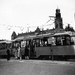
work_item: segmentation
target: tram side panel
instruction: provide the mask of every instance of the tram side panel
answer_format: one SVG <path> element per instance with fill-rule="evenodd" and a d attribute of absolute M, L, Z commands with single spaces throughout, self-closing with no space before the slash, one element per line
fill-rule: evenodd
<path fill-rule="evenodd" d="M 7 49 L 3 49 L 1 50 L 0 51 L 0 58 L 7 58 Z M 10 53 L 12 56 L 12 51 L 10 49 Z"/>
<path fill-rule="evenodd" d="M 53 55 L 55 57 L 65 56 L 64 57 L 66 56 L 68 58 L 75 57 L 75 45 L 70 45 L 68 46 L 59 46 L 45 47 L 36 47 L 35 52 L 36 50 L 36 58 L 38 58 L 42 56 L 52 56 Z"/>
<path fill-rule="evenodd" d="M 0 58 L 6 57 L 7 54 L 6 49 L 2 49 L 4 50 L 0 50 Z"/>
<path fill-rule="evenodd" d="M 75 58 L 75 45 L 69 45 L 67 46 L 54 46 L 52 47 L 53 53 L 54 56 L 58 56 L 59 57 L 60 56 L 68 58 Z"/>
<path fill-rule="evenodd" d="M 56 46 L 52 47 L 53 53 L 55 55 L 75 55 L 75 45 L 71 45 L 69 46 Z"/>
<path fill-rule="evenodd" d="M 44 56 L 50 56 L 52 54 L 51 51 L 50 47 L 36 47 L 35 52 L 36 50 L 36 58 L 38 58 Z"/>

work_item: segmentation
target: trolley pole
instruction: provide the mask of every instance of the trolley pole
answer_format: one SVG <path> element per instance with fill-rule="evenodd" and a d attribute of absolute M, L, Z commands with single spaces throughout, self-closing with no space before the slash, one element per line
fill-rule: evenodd
<path fill-rule="evenodd" d="M 52 62 L 53 60 L 53 48 L 52 50 Z"/>
<path fill-rule="evenodd" d="M 51 45 L 51 49 L 52 59 L 53 62 L 53 50 Z"/>

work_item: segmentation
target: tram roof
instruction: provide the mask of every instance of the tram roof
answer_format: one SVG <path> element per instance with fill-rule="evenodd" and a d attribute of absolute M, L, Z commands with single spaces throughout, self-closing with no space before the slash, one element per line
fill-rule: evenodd
<path fill-rule="evenodd" d="M 12 42 L 16 41 L 27 40 L 40 38 L 52 36 L 52 33 L 45 33 L 47 34 L 43 34 L 35 35 L 37 34 L 33 35 L 30 35 L 18 37 L 15 39 L 10 41 L 12 41 Z"/>
<path fill-rule="evenodd" d="M 69 32 L 57 33 L 54 34 L 54 36 L 59 36 L 64 35 L 75 36 L 75 32 L 70 32 L 69 30 Z"/>
<path fill-rule="evenodd" d="M 15 41 L 27 40 L 40 38 L 46 37 L 59 36 L 64 35 L 75 36 L 75 32 L 69 32 L 71 31 L 68 32 L 56 33 L 55 34 L 51 33 L 42 34 L 36 35 L 30 35 L 18 37 L 16 39 L 12 40 L 12 42 Z"/>
<path fill-rule="evenodd" d="M 3 40 L 5 41 L 0 41 L 0 43 L 7 43 L 8 44 L 12 42 L 8 40 Z"/>
<path fill-rule="evenodd" d="M 49 37 L 52 36 L 52 33 L 46 33 L 46 34 L 34 35 L 30 35 L 26 37 L 24 37 L 24 40 L 33 39 L 41 38 L 45 37 Z"/>
<path fill-rule="evenodd" d="M 51 33 L 48 33 L 44 34 L 38 35 L 38 37 L 49 37 L 54 35 Z"/>
<path fill-rule="evenodd" d="M 17 41 L 23 40 L 24 38 L 24 36 L 20 37 L 15 38 L 17 39 L 11 40 L 12 42 Z"/>

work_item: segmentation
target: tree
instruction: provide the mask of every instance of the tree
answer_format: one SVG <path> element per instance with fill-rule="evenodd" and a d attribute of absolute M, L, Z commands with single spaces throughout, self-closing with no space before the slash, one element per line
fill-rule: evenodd
<path fill-rule="evenodd" d="M 37 27 L 35 31 L 36 32 L 40 32 L 41 31 L 39 27 Z"/>
<path fill-rule="evenodd" d="M 72 26 L 71 28 L 69 23 L 68 26 L 65 27 L 65 30 L 68 31 L 74 31 L 73 27 Z"/>
<path fill-rule="evenodd" d="M 16 38 L 17 36 L 16 32 L 14 30 L 11 36 L 11 38 L 12 40 Z"/>

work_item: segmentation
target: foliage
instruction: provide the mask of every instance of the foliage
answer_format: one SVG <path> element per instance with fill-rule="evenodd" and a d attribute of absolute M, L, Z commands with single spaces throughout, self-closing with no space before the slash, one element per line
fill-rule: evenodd
<path fill-rule="evenodd" d="M 37 27 L 35 31 L 36 32 L 40 32 L 41 31 L 39 27 Z"/>
<path fill-rule="evenodd" d="M 72 26 L 71 28 L 69 23 L 68 26 L 65 27 L 65 30 L 68 31 L 74 31 L 73 27 Z"/>

